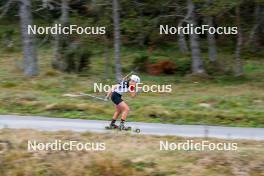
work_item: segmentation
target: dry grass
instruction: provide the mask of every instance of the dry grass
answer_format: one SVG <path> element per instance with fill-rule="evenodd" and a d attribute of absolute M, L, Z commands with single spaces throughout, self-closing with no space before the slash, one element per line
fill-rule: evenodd
<path fill-rule="evenodd" d="M 257 61 L 249 61 L 245 66 L 246 78 L 240 79 L 225 76 L 207 80 L 189 80 L 188 77 L 179 77 L 179 75 L 167 76 L 151 76 L 143 74 L 141 76 L 144 83 L 149 85 L 156 84 L 161 85 L 168 84 L 172 85 L 172 93 L 141 93 L 137 98 L 133 99 L 125 95 L 124 100 L 129 104 L 131 111 L 128 120 L 137 121 L 169 123 L 182 124 L 201 124 L 252 127 L 264 127 L 264 90 L 263 92 L 264 83 L 262 78 L 264 74 L 263 70 L 264 66 L 262 60 Z M 48 49 L 41 49 L 39 53 L 40 75 L 33 78 L 25 78 L 18 66 L 21 61 L 22 53 L 17 52 L 9 53 L 0 53 L 0 65 L 4 66 L 0 71 L 0 110 L 0 114 L 6 114 L 37 115 L 53 117 L 78 118 L 89 119 L 102 119 L 109 120 L 114 112 L 113 104 L 111 102 L 107 103 L 90 98 L 74 98 L 64 97 L 63 94 L 70 93 L 84 92 L 103 97 L 106 93 L 93 93 L 93 83 L 103 82 L 109 84 L 115 84 L 114 79 L 104 80 L 103 63 L 103 56 L 96 55 L 91 58 L 91 70 L 88 71 L 86 76 L 62 73 L 52 69 L 50 65 L 52 56 L 52 50 Z M 123 66 L 128 66 L 131 60 L 122 60 L 125 62 Z M 125 55 L 133 57 L 134 52 L 126 52 Z M 111 72 L 112 79 L 114 72 Z"/>
<path fill-rule="evenodd" d="M 146 136 L 136 135 L 126 135 L 122 133 L 103 134 L 83 133 L 75 133 L 67 131 L 55 132 L 43 132 L 31 130 L 16 130 L 4 129 L 0 131 L 0 141 L 8 146 L 8 150 L 3 150 L 3 145 L 0 149 L 0 176 L 26 175 L 39 175 L 52 176 L 56 175 L 77 176 L 109 176 L 154 175 L 158 176 L 177 175 L 192 175 L 201 176 L 208 175 L 212 176 L 216 175 L 223 176 L 225 175 L 230 176 L 235 175 L 239 176 L 244 175 L 250 175 L 259 176 L 264 175 L 264 152 L 263 150 L 264 142 L 248 141 L 226 141 L 215 139 L 206 139 L 212 142 L 238 142 L 238 151 L 217 152 L 213 151 L 159 151 L 159 140 L 166 140 L 172 142 L 184 142 L 188 138 Z M 104 142 L 106 145 L 106 151 L 99 151 L 95 152 L 87 151 L 49 151 L 27 152 L 27 140 L 35 140 L 43 142 L 51 142 L 55 140 L 63 140 L 61 141 L 73 140 L 81 142 Z M 194 142 L 199 142 L 204 139 L 194 138 Z"/>

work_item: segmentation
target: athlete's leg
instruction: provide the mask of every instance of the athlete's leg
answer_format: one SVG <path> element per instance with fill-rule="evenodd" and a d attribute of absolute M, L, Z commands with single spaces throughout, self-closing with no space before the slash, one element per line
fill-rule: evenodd
<path fill-rule="evenodd" d="M 129 106 L 123 101 L 117 105 L 122 111 L 121 121 L 125 121 L 127 116 L 129 112 Z"/>
<path fill-rule="evenodd" d="M 123 101 L 117 105 L 121 110 L 122 108 L 122 112 L 121 121 L 119 127 L 120 129 L 124 129 L 125 128 L 124 123 L 129 112 L 129 108 L 127 104 Z"/>
<path fill-rule="evenodd" d="M 110 126 L 115 127 L 116 126 L 115 123 L 118 117 L 121 113 L 122 111 L 116 104 L 115 107 L 116 110 L 112 118 L 112 120 Z"/>
<path fill-rule="evenodd" d="M 116 105 L 115 104 L 115 109 L 116 109 L 112 119 L 115 120 L 117 120 L 118 116 L 121 114 L 122 110 L 121 108 Z"/>

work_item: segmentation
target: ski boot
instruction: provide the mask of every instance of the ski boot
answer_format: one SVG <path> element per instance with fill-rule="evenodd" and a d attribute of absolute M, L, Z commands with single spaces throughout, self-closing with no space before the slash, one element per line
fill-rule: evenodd
<path fill-rule="evenodd" d="M 112 129 L 115 129 L 119 127 L 118 125 L 114 124 L 110 124 L 110 126 L 108 126 Z"/>
<path fill-rule="evenodd" d="M 120 123 L 120 126 L 119 124 L 118 128 L 121 132 L 123 130 L 127 131 L 131 130 L 131 127 L 128 127 L 124 126 L 124 123 Z"/>
<path fill-rule="evenodd" d="M 105 127 L 107 129 L 118 129 L 120 127 L 118 125 L 111 123 L 110 125 Z"/>

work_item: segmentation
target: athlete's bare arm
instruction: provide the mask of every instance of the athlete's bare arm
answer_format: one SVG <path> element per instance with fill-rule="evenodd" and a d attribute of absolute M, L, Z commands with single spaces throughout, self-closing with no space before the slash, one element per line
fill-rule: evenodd
<path fill-rule="evenodd" d="M 118 84 L 114 85 L 112 87 L 108 92 L 106 98 L 107 100 L 109 98 L 114 90 L 115 89 L 117 88 Z"/>
<path fill-rule="evenodd" d="M 137 87 L 137 91 L 136 88 L 133 88 L 133 91 L 130 91 L 130 93 L 131 97 L 135 97 L 142 89 L 142 87 Z"/>

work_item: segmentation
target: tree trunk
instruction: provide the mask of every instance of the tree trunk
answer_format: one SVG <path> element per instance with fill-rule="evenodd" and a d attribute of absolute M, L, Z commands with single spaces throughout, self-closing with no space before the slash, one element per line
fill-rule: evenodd
<path fill-rule="evenodd" d="M 144 23 L 144 16 L 142 8 L 140 2 L 137 1 L 139 0 L 135 0 L 133 1 L 138 13 L 139 13 L 137 21 L 138 20 L 140 23 L 140 28 L 143 29 L 145 24 Z M 137 44 L 141 47 L 144 47 L 145 40 L 146 36 L 145 35 L 146 31 L 144 30 L 140 30 L 136 40 Z"/>
<path fill-rule="evenodd" d="M 190 51 L 189 50 L 186 40 L 185 35 L 182 33 L 181 32 L 178 36 L 178 45 L 179 49 L 182 54 L 186 54 Z M 179 22 L 178 27 L 182 27 L 183 25 L 184 20 L 186 20 L 187 19 L 189 14 L 187 13 L 185 17 L 185 19 L 183 19 Z M 178 14 L 176 13 L 180 14 L 182 12 L 182 8 L 179 7 L 179 5 L 176 5 L 175 13 Z"/>
<path fill-rule="evenodd" d="M 194 33 L 191 33 L 190 36 L 190 42 L 192 57 L 192 73 L 194 74 L 198 74 L 205 73 L 204 67 L 203 66 L 203 62 L 201 58 L 201 54 L 199 40 L 199 35 Z M 188 10 L 190 13 L 190 22 L 195 26 L 197 25 L 196 20 L 195 8 L 193 3 L 192 0 L 188 0 Z"/>
<path fill-rule="evenodd" d="M 109 60 L 109 50 L 108 46 L 105 46 L 104 51 L 105 66 L 105 79 L 109 79 L 109 69 L 110 65 Z"/>
<path fill-rule="evenodd" d="M 61 7 L 61 11 L 62 13 L 60 19 L 62 25 L 67 25 L 69 21 L 69 7 L 68 0 L 62 0 Z"/>
<path fill-rule="evenodd" d="M 183 33 L 180 33 L 178 36 L 178 45 L 181 53 L 186 54 L 187 54 L 189 50 L 187 44 L 185 37 Z M 182 22 L 181 24 L 178 26 L 182 26 Z"/>
<path fill-rule="evenodd" d="M 120 58 L 120 26 L 119 7 L 118 0 L 113 0 L 112 3 L 113 12 L 114 30 L 114 44 L 115 62 L 115 70 L 116 80 L 119 81 L 122 79 L 121 67 Z"/>
<path fill-rule="evenodd" d="M 145 35 L 146 31 L 144 30 L 140 30 L 139 37 L 139 42 L 138 43 L 140 47 L 144 47 L 145 40 L 146 36 Z M 140 25 L 143 29 L 144 25 L 143 14 L 142 9 L 140 9 L 140 13 L 139 17 L 140 23 Z"/>
<path fill-rule="evenodd" d="M 59 61 L 60 59 L 58 58 L 61 58 L 60 47 L 60 38 L 58 34 L 55 34 L 54 37 L 54 56 L 52 58 L 51 64 L 52 68 L 56 69 L 61 70 L 61 66 L 59 65 L 61 65 Z M 57 22 L 54 23 L 57 24 Z"/>
<path fill-rule="evenodd" d="M 110 62 L 109 55 L 109 40 L 106 35 L 104 38 L 105 45 L 104 52 L 105 66 L 105 79 L 109 79 L 109 73 L 110 75 L 109 67 L 110 69 L 110 64 L 109 60 Z"/>
<path fill-rule="evenodd" d="M 216 46 L 215 35 L 213 34 L 208 33 L 207 35 L 208 43 L 208 50 L 209 60 L 212 62 L 216 62 L 217 58 L 217 51 Z M 213 17 L 209 16 L 206 20 L 208 25 L 213 27 Z"/>
<path fill-rule="evenodd" d="M 199 36 L 196 34 L 191 34 L 190 37 L 190 42 L 192 57 L 192 72 L 193 74 L 197 74 L 204 73 L 205 71 L 203 67 L 203 62 L 201 58 L 200 46 L 199 41 Z"/>
<path fill-rule="evenodd" d="M 238 5 L 236 8 L 236 23 L 238 28 L 237 39 L 235 55 L 235 69 L 234 67 L 235 76 L 242 76 L 243 74 L 243 67 L 240 54 L 241 54 L 242 40 L 242 34 L 240 22 L 240 8 Z"/>
<path fill-rule="evenodd" d="M 36 50 L 34 41 L 34 37 L 33 35 L 29 35 L 27 29 L 29 25 L 33 25 L 32 19 L 31 8 L 31 0 L 20 0 L 19 14 L 20 20 L 21 32 L 22 36 L 23 48 L 24 66 L 23 64 L 24 72 L 24 74 L 27 76 L 34 76 L 38 75 L 38 62 Z"/>
<path fill-rule="evenodd" d="M 180 33 L 178 37 L 178 42 L 179 48 L 181 52 L 181 53 L 186 54 L 187 54 L 189 50 L 188 49 L 187 43 L 185 38 L 184 34 Z"/>
<path fill-rule="evenodd" d="M 67 67 L 67 62 L 65 61 L 65 57 L 64 53 L 67 52 L 64 50 L 66 50 L 69 43 L 67 41 L 67 36 L 63 34 L 56 34 L 54 37 L 54 57 L 52 61 L 52 67 L 61 71 L 66 71 Z M 62 26 L 62 27 L 68 25 L 69 21 L 69 9 L 68 0 L 62 0 L 61 5 L 61 16 L 59 22 Z"/>
<path fill-rule="evenodd" d="M 249 39 L 247 43 L 249 45 L 250 45 L 251 50 L 254 52 L 259 51 L 257 50 L 261 48 L 259 45 L 259 41 L 257 40 L 261 38 L 261 36 L 260 34 L 264 32 L 261 32 L 261 28 L 264 29 L 264 8 L 263 8 L 264 6 L 259 4 L 256 4 L 255 9 L 254 15 L 255 19 L 254 25 L 251 30 L 250 33 Z"/>

